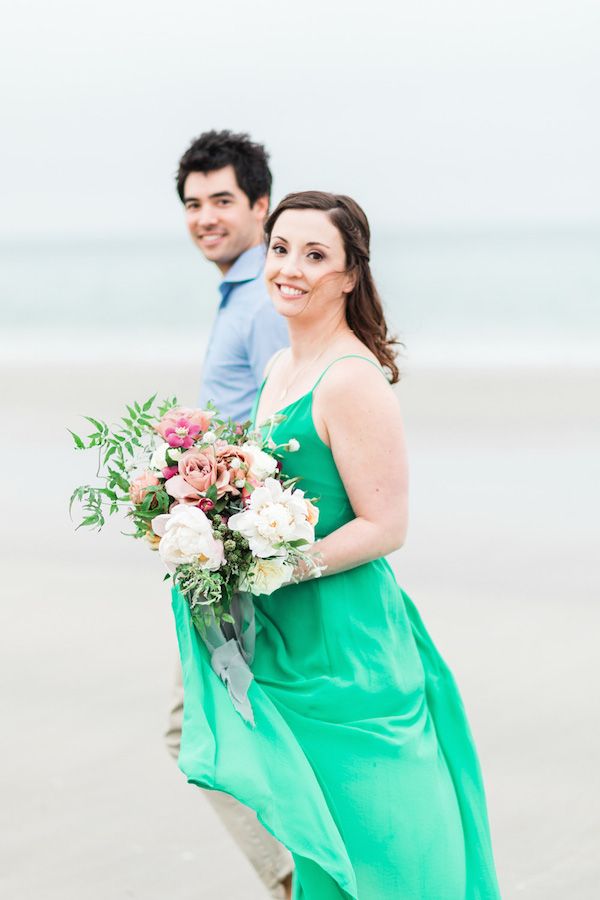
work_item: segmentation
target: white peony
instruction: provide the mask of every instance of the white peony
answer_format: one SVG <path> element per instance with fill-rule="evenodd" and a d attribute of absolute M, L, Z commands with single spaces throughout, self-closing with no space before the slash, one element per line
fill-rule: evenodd
<path fill-rule="evenodd" d="M 280 482 L 272 478 L 267 478 L 264 484 L 253 491 L 247 509 L 230 517 L 228 522 L 229 528 L 242 534 L 248 541 L 250 549 L 256 557 L 286 556 L 285 548 L 276 545 L 299 540 L 306 544 L 314 542 L 314 527 L 308 521 L 308 510 L 303 491 L 290 488 L 284 490 Z"/>
<path fill-rule="evenodd" d="M 247 574 L 240 582 L 240 590 L 249 592 L 256 595 L 263 594 L 270 594 L 290 581 L 293 571 L 293 567 L 281 559 L 262 559 L 258 558 L 253 563 Z"/>
<path fill-rule="evenodd" d="M 266 453 L 258 446 L 251 442 L 247 442 L 242 445 L 242 449 L 249 452 L 252 459 L 252 463 L 249 471 L 249 475 L 259 481 L 262 481 L 276 472 L 277 468 L 277 462 L 274 457 Z"/>
<path fill-rule="evenodd" d="M 210 522 L 206 515 L 199 508 L 185 504 L 174 506 L 172 513 L 155 517 L 152 521 L 152 528 L 161 538 L 158 548 L 159 553 L 169 571 L 173 573 L 178 565 L 186 563 L 198 563 L 201 568 L 213 571 L 218 570 L 224 561 L 224 550 L 222 541 L 214 538 Z"/>
<path fill-rule="evenodd" d="M 165 442 L 161 442 L 153 452 L 150 463 L 151 467 L 156 470 L 161 470 L 168 466 L 166 458 L 166 452 L 169 448 L 169 445 Z"/>

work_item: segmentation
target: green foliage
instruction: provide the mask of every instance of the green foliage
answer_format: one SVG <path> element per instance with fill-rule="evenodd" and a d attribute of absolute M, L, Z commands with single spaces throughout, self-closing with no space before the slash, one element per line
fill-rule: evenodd
<path fill-rule="evenodd" d="M 169 410 L 177 405 L 177 400 L 175 396 L 164 400 L 159 404 L 157 413 L 158 419 L 162 418 Z M 144 404 L 142 408 L 145 413 L 149 411 L 156 396 L 155 394 L 151 399 Z"/>
<path fill-rule="evenodd" d="M 202 633 L 214 618 L 218 621 L 234 622 L 229 612 L 233 593 L 233 584 L 228 571 L 211 572 L 201 569 L 199 565 L 193 563 L 178 566 L 173 577 L 174 582 L 181 592 L 190 608 L 192 620 L 196 628 Z"/>
<path fill-rule="evenodd" d="M 156 394 L 141 403 L 126 404 L 125 413 L 114 427 L 92 416 L 83 416 L 92 429 L 86 437 L 69 430 L 76 450 L 95 450 L 97 457 L 97 484 L 79 485 L 72 493 L 69 503 L 69 516 L 77 505 L 82 513 L 77 528 L 88 527 L 99 531 L 105 524 L 107 517 L 124 510 L 133 528 L 126 535 L 139 539 L 150 535 L 154 517 L 167 513 L 174 500 L 166 493 L 164 478 L 157 484 L 144 487 L 141 502 L 134 504 L 130 496 L 130 485 L 133 470 L 149 468 L 151 452 L 160 441 L 156 434 L 155 425 L 178 403 L 175 396 L 156 403 Z M 232 514 L 245 508 L 241 497 L 226 493 L 219 498 L 216 485 L 211 485 L 203 495 L 214 504 L 209 514 L 215 538 L 223 541 L 226 557 L 224 564 L 216 573 L 202 569 L 198 562 L 178 565 L 172 578 L 189 605 L 194 624 L 202 632 L 211 621 L 233 623 L 231 615 L 231 601 L 240 581 L 250 570 L 254 560 L 247 541 L 241 534 L 230 530 L 226 522 Z M 209 402 L 207 409 L 213 413 L 210 423 L 210 431 L 214 436 L 203 444 L 201 436 L 196 443 L 206 452 L 211 452 L 209 440 L 221 440 L 236 447 L 248 440 L 255 442 L 267 452 L 281 460 L 286 445 L 277 445 L 270 438 L 272 426 L 285 417 L 274 416 L 267 439 L 248 422 L 241 426 L 230 419 L 220 419 L 213 404 Z M 293 566 L 302 561 L 310 561 L 303 549 L 304 541 L 296 540 L 285 544 L 287 560 Z M 283 488 L 294 487 L 299 479 L 279 475 Z M 175 465 L 180 454 L 173 455 L 174 450 L 165 450 L 165 460 L 168 465 Z M 246 482 L 246 491 L 251 492 L 254 488 Z"/>
<path fill-rule="evenodd" d="M 131 465 L 137 453 L 143 452 L 144 445 L 142 439 L 145 432 L 152 432 L 155 425 L 170 408 L 178 404 L 175 396 L 162 401 L 154 412 L 155 394 L 143 403 L 126 404 L 127 415 L 122 416 L 119 425 L 111 429 L 105 421 L 88 416 L 82 416 L 95 429 L 84 438 L 69 429 L 76 450 L 98 449 L 97 475 L 105 486 L 81 485 L 72 492 L 69 504 L 69 515 L 71 516 L 74 503 L 79 503 L 84 516 L 76 528 L 89 527 L 99 530 L 104 526 L 106 517 L 114 514 L 125 507 L 130 507 L 128 464 Z M 168 511 L 170 499 L 161 486 L 148 487 L 143 503 L 130 512 L 135 527 L 132 537 L 141 538 L 147 533 L 151 521 L 155 516 Z"/>
<path fill-rule="evenodd" d="M 220 572 L 214 572 L 203 569 L 197 564 L 191 563 L 178 566 L 174 576 L 174 582 L 185 596 L 192 610 L 198 605 L 207 606 L 220 603 L 222 599 L 222 593 L 225 582 L 223 576 Z"/>

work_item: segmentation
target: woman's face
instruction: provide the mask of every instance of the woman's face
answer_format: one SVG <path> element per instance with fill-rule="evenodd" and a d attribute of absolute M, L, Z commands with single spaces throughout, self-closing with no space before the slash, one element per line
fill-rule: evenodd
<path fill-rule="evenodd" d="M 354 278 L 345 272 L 346 265 L 345 252 L 341 234 L 325 212 L 317 210 L 285 210 L 276 220 L 270 240 L 265 267 L 265 278 L 271 298 L 277 311 L 287 317 L 295 317 L 305 313 L 309 315 L 322 312 L 327 308 L 333 310 L 336 305 L 343 306 L 346 294 L 353 289 Z"/>

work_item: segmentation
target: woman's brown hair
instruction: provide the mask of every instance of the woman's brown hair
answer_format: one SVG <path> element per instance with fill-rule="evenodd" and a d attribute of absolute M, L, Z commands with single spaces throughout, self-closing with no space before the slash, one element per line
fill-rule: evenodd
<path fill-rule="evenodd" d="M 317 191 L 305 191 L 286 195 L 271 214 L 265 224 L 266 241 L 270 242 L 272 232 L 277 219 L 286 210 L 317 210 L 326 212 L 340 233 L 344 244 L 347 272 L 354 272 L 356 279 L 355 286 L 347 296 L 346 309 L 346 320 L 351 330 L 373 353 L 381 365 L 389 370 L 391 384 L 399 382 L 400 374 L 395 359 L 397 354 L 392 347 L 400 342 L 389 335 L 381 301 L 370 270 L 370 230 L 367 218 L 361 207 L 349 196 Z"/>

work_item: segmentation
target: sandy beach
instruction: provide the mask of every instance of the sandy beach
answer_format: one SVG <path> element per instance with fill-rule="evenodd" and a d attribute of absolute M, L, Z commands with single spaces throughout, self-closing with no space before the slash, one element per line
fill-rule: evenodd
<path fill-rule="evenodd" d="M 198 367 L 167 359 L 151 364 L 9 366 L 0 369 L 7 429 L 1 450 L 5 501 L 0 530 L 4 588 L 0 616 L 3 739 L 0 894 L 21 900 L 265 900 L 259 880 L 223 830 L 199 789 L 188 785 L 164 748 L 162 739 L 176 655 L 169 599 L 159 560 L 143 546 L 122 538 L 116 520 L 100 535 L 74 531 L 66 511 L 70 490 L 93 476 L 93 457 L 72 451 L 66 426 L 79 430 L 81 412 L 115 420 L 125 401 L 174 392 L 182 402 L 193 403 L 198 382 Z M 600 832 L 597 763 L 600 753 L 600 731 L 595 720 L 600 704 L 596 637 L 600 623 L 597 510 L 600 504 L 599 416 L 600 369 L 489 369 L 475 370 L 410 369 L 398 391 L 405 415 L 411 464 L 411 525 L 407 545 L 392 558 L 399 581 L 411 596 L 458 679 L 481 755 L 501 887 L 505 900 L 594 900 L 600 876 L 597 847 Z"/>

